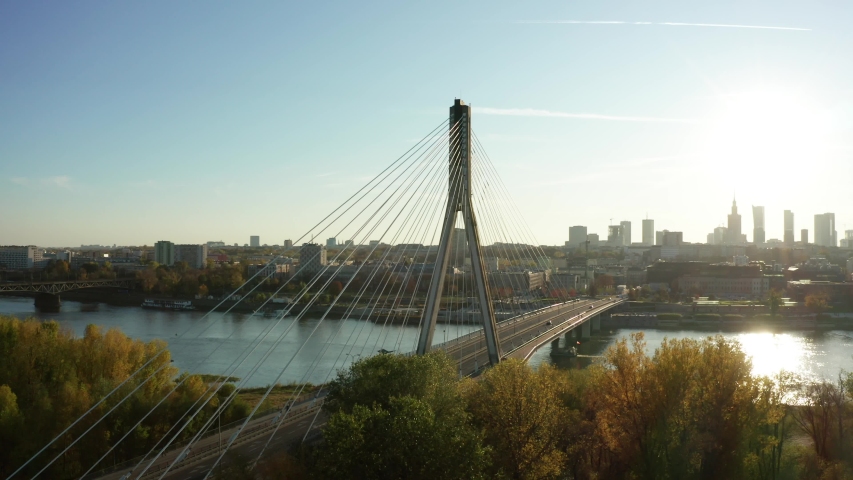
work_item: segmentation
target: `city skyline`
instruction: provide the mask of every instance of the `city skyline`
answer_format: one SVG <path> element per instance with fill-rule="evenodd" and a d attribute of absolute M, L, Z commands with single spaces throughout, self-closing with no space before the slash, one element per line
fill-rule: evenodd
<path fill-rule="evenodd" d="M 456 14 L 450 19 L 439 6 L 336 4 L 321 15 L 309 6 L 266 5 L 253 9 L 230 4 L 206 11 L 163 3 L 128 5 L 67 4 L 55 3 L 2 6 L 0 66 L 0 132 L 0 203 L 9 206 L 0 217 L 0 244 L 67 246 L 98 243 L 151 245 L 164 237 L 184 244 L 217 239 L 242 245 L 254 234 L 274 245 L 300 236 L 446 117 L 447 106 L 458 96 L 473 106 L 472 125 L 539 244 L 563 244 L 569 225 L 583 225 L 605 239 L 610 218 L 635 222 L 634 241 L 647 211 L 657 230 L 681 231 L 688 242 L 704 242 L 707 234 L 725 222 L 729 192 L 738 191 L 744 232 L 753 237 L 748 205 L 764 205 L 766 239 L 783 239 L 783 210 L 795 212 L 795 231 L 813 227 L 813 215 L 833 212 L 839 233 L 853 226 L 847 179 L 853 178 L 853 92 L 848 87 L 853 76 L 853 34 L 844 22 L 853 5 L 813 5 L 806 9 L 761 2 L 745 6 L 736 2 L 687 6 L 671 1 L 639 10 L 633 4 L 585 5 L 500 3 L 451 5 Z M 461 43 L 468 44 L 465 58 L 446 55 Z M 459 36 L 435 35 L 451 28 Z"/>

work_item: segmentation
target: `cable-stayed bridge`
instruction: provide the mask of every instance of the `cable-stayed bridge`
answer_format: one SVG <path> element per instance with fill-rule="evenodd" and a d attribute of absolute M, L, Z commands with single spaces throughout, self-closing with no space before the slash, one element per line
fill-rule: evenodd
<path fill-rule="evenodd" d="M 324 390 L 311 393 L 298 388 L 288 403 L 268 412 L 259 410 L 286 372 L 294 370 L 306 345 L 325 320 L 346 319 L 383 325 L 373 342 L 355 342 L 361 333 L 358 328 L 346 334 L 342 321 L 305 369 L 305 378 L 313 378 L 322 364 L 327 371 L 319 373 L 328 381 L 354 359 L 389 353 L 416 355 L 442 348 L 458 364 L 460 375 L 472 375 L 507 358 L 527 359 L 538 348 L 565 335 L 588 336 L 597 325 L 598 315 L 622 303 L 621 298 L 577 299 L 571 278 L 553 273 L 549 259 L 538 245 L 471 126 L 471 107 L 456 99 L 446 119 L 297 240 L 331 237 L 348 240 L 333 250 L 310 242 L 302 245 L 297 273 L 275 292 L 295 299 L 221 372 L 205 371 L 205 361 L 218 353 L 215 348 L 204 361 L 183 368 L 193 373 L 214 373 L 220 376 L 146 454 L 116 466 L 106 461 L 127 436 L 143 423 L 156 406 L 123 431 L 115 431 L 110 446 L 89 462 L 80 478 L 209 478 L 230 451 L 236 451 L 256 462 L 266 453 L 290 443 L 314 438 L 325 419 L 320 409 Z M 160 353 L 155 353 L 141 369 L 115 388 L 16 471 L 13 477 L 49 478 L 52 466 L 97 424 L 132 396 L 124 385 L 140 388 L 157 373 L 150 368 Z M 239 392 L 231 391 L 192 436 L 185 433 L 212 395 L 217 395 L 228 377 L 240 377 L 237 387 L 244 386 L 262 366 L 268 368 L 272 353 L 284 351 L 286 360 L 274 366 L 279 373 L 247 418 L 233 425 L 219 425 L 216 420 Z M 224 317 L 212 310 L 195 326 L 181 333 L 180 337 L 201 336 Z M 323 312 L 308 335 L 293 346 L 294 326 L 317 310 Z M 248 298 L 275 269 L 262 269 L 234 292 Z M 441 325 L 465 327 L 472 333 L 439 342 L 433 336 Z M 404 339 L 403 328 L 391 329 L 392 324 L 418 329 L 414 341 Z M 183 376 L 162 403 L 188 378 Z"/>

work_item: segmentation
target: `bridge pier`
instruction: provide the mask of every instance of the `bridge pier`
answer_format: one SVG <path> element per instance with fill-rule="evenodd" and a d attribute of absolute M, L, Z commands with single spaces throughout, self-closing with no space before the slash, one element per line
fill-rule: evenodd
<path fill-rule="evenodd" d="M 591 323 L 588 319 L 587 321 L 583 322 L 581 326 L 581 338 L 585 339 L 590 337 L 591 333 Z"/>
<path fill-rule="evenodd" d="M 592 320 L 592 330 L 595 331 L 600 331 L 601 329 L 600 324 L 601 320 L 601 316 L 600 315 L 596 315 Z"/>
<path fill-rule="evenodd" d="M 61 304 L 60 296 L 48 293 L 37 293 L 34 300 L 34 304 L 36 308 L 43 311 L 58 312 L 60 308 Z"/>
<path fill-rule="evenodd" d="M 553 350 L 558 350 L 559 348 L 559 336 L 558 338 L 554 340 L 551 342 L 551 346 Z"/>

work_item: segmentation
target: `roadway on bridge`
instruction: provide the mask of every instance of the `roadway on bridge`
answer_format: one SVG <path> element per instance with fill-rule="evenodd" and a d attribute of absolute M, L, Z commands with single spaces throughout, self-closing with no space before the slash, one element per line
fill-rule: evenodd
<path fill-rule="evenodd" d="M 581 325 L 586 320 L 621 303 L 615 296 L 599 299 L 580 300 L 575 302 L 568 302 L 534 311 L 497 324 L 499 338 L 504 357 L 526 359 L 539 347 L 553 338 Z M 470 374 L 484 367 L 488 362 L 483 331 L 478 331 L 433 348 L 444 348 L 450 357 L 459 360 L 461 374 Z M 546 325 L 550 321 L 552 325 Z"/>

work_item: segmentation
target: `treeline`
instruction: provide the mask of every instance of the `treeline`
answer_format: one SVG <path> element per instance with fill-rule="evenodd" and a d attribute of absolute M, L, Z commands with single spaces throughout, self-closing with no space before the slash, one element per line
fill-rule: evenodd
<path fill-rule="evenodd" d="M 220 401 L 233 391 L 233 385 L 227 385 L 216 396 L 206 393 L 207 385 L 199 376 L 180 375 L 173 366 L 165 342 L 132 340 L 114 328 L 105 332 L 90 324 L 81 339 L 54 321 L 22 320 L 0 315 L 0 477 L 7 477 L 138 369 L 143 368 L 103 403 L 87 415 L 19 474 L 20 478 L 31 477 L 57 455 L 62 454 L 39 478 L 78 478 L 129 431 L 130 433 L 95 470 L 147 453 L 191 407 L 202 396 L 206 397 L 203 410 L 180 436 L 180 440 L 196 433 L 213 413 Z M 247 416 L 250 406 L 238 398 L 222 415 L 222 424 Z M 101 421 L 96 422 L 127 396 L 127 400 Z M 153 412 L 138 425 L 138 421 L 153 407 Z M 91 432 L 80 438 L 89 427 Z"/>
<path fill-rule="evenodd" d="M 137 271 L 136 275 L 138 286 L 146 293 L 157 293 L 162 295 L 191 297 L 196 295 L 221 294 L 230 293 L 241 286 L 245 280 L 245 267 L 238 264 L 223 264 L 202 269 L 194 269 L 189 267 L 186 262 L 178 262 L 173 267 L 152 263 L 145 270 Z"/>
<path fill-rule="evenodd" d="M 776 379 L 752 376 L 750 362 L 737 343 L 721 338 L 666 340 L 653 355 L 648 355 L 641 332 L 621 341 L 607 351 L 602 365 L 583 370 L 561 371 L 545 364 L 536 369 L 517 361 L 504 361 L 477 380 L 459 379 L 454 361 L 440 352 L 421 357 L 381 355 L 359 361 L 336 377 L 324 407 L 330 416 L 322 444 L 270 458 L 255 471 L 227 471 L 227 478 L 287 479 L 461 479 L 482 478 L 537 479 L 851 479 L 851 378 L 845 375 L 837 382 L 807 383 L 782 374 Z"/>

